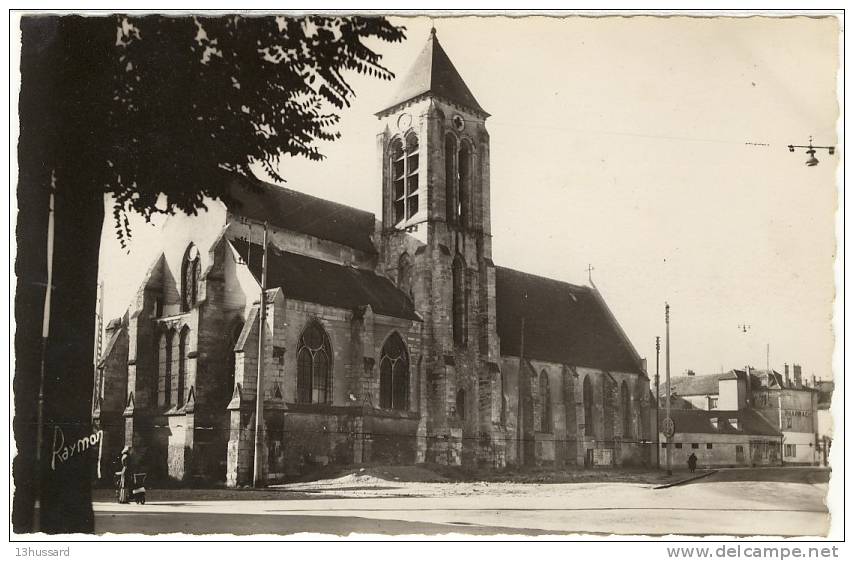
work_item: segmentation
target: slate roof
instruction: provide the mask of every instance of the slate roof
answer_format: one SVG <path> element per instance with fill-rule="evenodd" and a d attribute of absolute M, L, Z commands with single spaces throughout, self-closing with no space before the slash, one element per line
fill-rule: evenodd
<path fill-rule="evenodd" d="M 759 385 L 773 389 L 778 389 L 786 387 L 784 375 L 772 369 L 771 370 L 759 369 L 751 369 L 751 376 Z"/>
<path fill-rule="evenodd" d="M 726 372 L 711 374 L 687 376 L 677 376 L 671 378 L 671 388 L 678 396 L 707 395 L 719 394 L 718 381 L 735 378 L 749 380 L 748 389 L 754 391 L 764 388 L 773 389 L 796 389 L 806 391 L 813 390 L 805 385 L 797 389 L 792 383 L 786 384 L 784 376 L 775 370 L 751 369 L 749 377 L 745 370 L 734 369 Z M 663 383 L 660 388 L 660 394 L 664 396 L 665 388 Z"/>
<path fill-rule="evenodd" d="M 449 58 L 436 37 L 434 28 L 431 32 L 426 45 L 416 59 L 395 95 L 381 114 L 401 104 L 426 93 L 431 93 L 439 97 L 464 107 L 469 108 L 488 116 L 476 100 Z"/>
<path fill-rule="evenodd" d="M 735 377 L 744 379 L 745 371 L 729 371 L 721 373 L 703 375 L 683 376 L 671 377 L 671 389 L 673 393 L 680 396 L 703 395 L 714 395 L 719 393 L 719 389 L 718 384 L 720 380 L 731 379 Z M 660 386 L 660 392 L 663 396 L 666 390 L 664 382 Z"/>
<path fill-rule="evenodd" d="M 375 314 L 419 321 L 411 299 L 388 279 L 368 270 L 345 266 L 293 253 L 281 251 L 271 245 L 268 250 L 267 273 L 267 288 L 281 287 L 286 298 L 316 303 L 333 307 L 352 310 L 369 304 Z M 235 240 L 230 241 L 244 261 L 248 261 L 250 270 L 256 279 L 260 279 L 262 248 L 260 244 L 250 244 L 246 241 Z"/>
<path fill-rule="evenodd" d="M 518 356 L 520 351 L 521 319 L 525 316 L 525 335 L 524 358 L 630 373 L 643 373 L 634 351 L 623 336 L 604 303 L 592 289 L 496 266 L 496 293 L 497 327 L 502 355 Z"/>
<path fill-rule="evenodd" d="M 759 414 L 749 408 L 737 411 L 703 410 L 671 410 L 671 417 L 674 421 L 677 433 L 722 434 L 734 434 L 779 437 L 783 435 Z M 735 428 L 729 423 L 729 419 L 738 419 L 739 429 Z M 660 415 L 660 431 L 664 420 L 664 415 Z M 712 419 L 718 419 L 717 429 L 712 423 Z"/>
<path fill-rule="evenodd" d="M 259 222 L 265 221 L 274 226 L 331 241 L 372 254 L 377 253 L 371 237 L 374 232 L 375 218 L 372 213 L 344 205 L 255 179 L 233 174 L 228 178 L 229 186 L 230 200 L 224 201 L 232 212 Z"/>

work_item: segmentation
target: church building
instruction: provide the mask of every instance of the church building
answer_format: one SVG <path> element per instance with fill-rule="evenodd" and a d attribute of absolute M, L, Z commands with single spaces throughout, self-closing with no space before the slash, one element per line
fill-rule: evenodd
<path fill-rule="evenodd" d="M 654 409 L 645 366 L 595 286 L 578 286 L 494 265 L 490 219 L 490 138 L 485 125 L 489 114 L 480 106 L 432 32 L 392 102 L 379 113 L 376 142 L 381 216 L 246 177 L 226 175 L 231 201 L 210 201 L 198 216 L 172 215 L 161 229 L 162 250 L 123 316 L 107 325 L 106 343 L 98 364 L 93 410 L 94 422 L 105 430 L 105 459 L 131 445 L 135 459 L 155 479 L 222 481 L 233 487 L 253 482 L 256 399 L 263 399 L 262 469 L 266 481 L 280 481 L 327 465 L 432 463 L 482 467 L 529 466 L 642 465 L 653 461 L 651 413 Z M 263 361 L 263 388 L 257 388 L 259 361 Z"/>

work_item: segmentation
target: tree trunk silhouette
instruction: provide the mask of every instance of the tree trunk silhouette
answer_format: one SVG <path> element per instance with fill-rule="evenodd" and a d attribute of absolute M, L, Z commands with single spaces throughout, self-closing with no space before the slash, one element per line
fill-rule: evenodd
<path fill-rule="evenodd" d="M 97 287 L 98 259 L 104 214 L 103 188 L 83 184 L 76 171 L 87 164 L 80 156 L 79 131 L 64 131 L 63 117 L 55 112 L 66 85 L 58 83 L 54 72 L 60 59 L 61 37 L 57 39 L 55 18 L 34 18 L 22 21 L 21 90 L 19 108 L 20 124 L 17 236 L 15 318 L 16 324 L 15 407 L 14 429 L 18 453 L 13 466 L 15 489 L 12 526 L 16 532 L 74 533 L 95 531 L 91 504 L 91 476 L 97 453 L 95 448 L 52 464 L 54 443 L 60 444 L 60 435 L 68 446 L 91 434 L 91 403 L 93 384 L 94 315 Z M 47 262 L 47 229 L 52 172 L 55 173 L 55 228 L 50 330 L 45 356 L 43 448 L 41 466 L 35 466 L 36 416 L 41 356 L 41 342 Z M 40 499 L 40 517 L 34 528 L 33 499 Z M 40 468 L 42 476 L 40 487 L 34 477 Z"/>

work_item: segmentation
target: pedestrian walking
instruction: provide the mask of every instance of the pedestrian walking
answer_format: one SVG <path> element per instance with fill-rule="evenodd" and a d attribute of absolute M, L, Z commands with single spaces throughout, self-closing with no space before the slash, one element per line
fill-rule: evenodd
<path fill-rule="evenodd" d="M 697 463 L 697 456 L 692 452 L 688 458 L 687 462 L 690 472 L 693 473 L 695 472 Z"/>

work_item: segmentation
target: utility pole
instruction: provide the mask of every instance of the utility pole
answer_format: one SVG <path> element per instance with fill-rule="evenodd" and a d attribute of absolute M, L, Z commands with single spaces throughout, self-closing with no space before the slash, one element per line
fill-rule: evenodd
<path fill-rule="evenodd" d="M 264 357 L 266 318 L 266 287 L 267 253 L 267 239 L 268 231 L 267 222 L 264 223 L 263 252 L 261 274 L 261 289 L 259 307 L 258 364 L 256 390 L 256 412 L 253 473 L 253 487 L 260 487 L 264 486 L 262 475 L 262 463 L 264 422 L 263 418 L 264 408 Z"/>
<path fill-rule="evenodd" d="M 671 389 L 670 366 L 670 308 L 668 303 L 665 303 L 666 339 L 666 417 L 672 428 L 671 407 Z M 672 458 L 671 454 L 672 442 L 672 429 L 669 429 L 666 438 L 666 467 L 668 475 L 672 475 Z"/>
<path fill-rule="evenodd" d="M 656 469 L 661 469 L 661 401 L 659 385 L 658 366 L 658 361 L 661 354 L 661 338 L 657 334 L 655 337 L 655 465 Z"/>
<path fill-rule="evenodd" d="M 524 371 L 524 352 L 525 322 L 524 311 L 523 314 L 520 329 L 520 354 L 518 371 L 517 390 L 518 397 L 517 400 L 517 460 L 520 466 L 525 466 L 524 447 L 524 439 L 525 435 L 524 428 L 523 389 L 523 381 L 526 374 Z"/>

